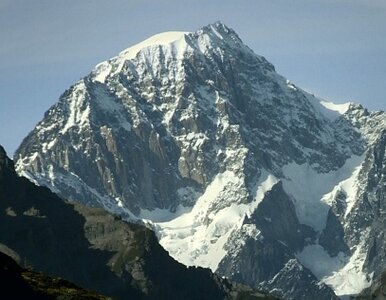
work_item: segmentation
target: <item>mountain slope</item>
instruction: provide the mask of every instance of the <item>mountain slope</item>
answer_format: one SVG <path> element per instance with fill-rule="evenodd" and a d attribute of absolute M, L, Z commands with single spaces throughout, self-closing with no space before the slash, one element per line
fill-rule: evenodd
<path fill-rule="evenodd" d="M 15 155 L 17 171 L 37 183 L 48 187 L 63 197 L 108 209 L 132 220 L 141 220 L 156 231 L 161 244 L 175 258 L 184 264 L 208 267 L 222 275 L 256 287 L 264 286 L 293 299 L 334 299 L 332 289 L 339 295 L 354 294 L 370 284 L 375 265 L 369 261 L 367 243 L 375 233 L 372 223 L 379 209 L 366 203 L 366 197 L 381 200 L 378 192 L 370 188 L 369 180 L 379 188 L 377 157 L 371 153 L 379 142 L 385 125 L 385 113 L 368 113 L 363 107 L 352 104 L 335 105 L 307 93 L 276 73 L 272 65 L 245 45 L 233 30 L 219 22 L 205 27 L 193 33 L 167 33 L 159 35 L 122 52 L 118 56 L 100 64 L 88 75 L 65 92 L 37 126 L 24 140 Z M 303 285 L 289 286 L 283 274 L 295 278 L 309 278 Z"/>
<path fill-rule="evenodd" d="M 101 209 L 85 207 L 79 204 L 64 202 L 45 188 L 36 186 L 24 178 L 17 176 L 13 168 L 13 162 L 7 158 L 4 150 L 0 145 L 0 250 L 17 260 L 20 265 L 32 268 L 50 275 L 63 277 L 79 285 L 117 299 L 236 299 L 243 296 L 253 299 L 274 299 L 244 286 L 233 284 L 212 274 L 209 270 L 195 267 L 188 268 L 174 261 L 159 244 L 153 232 L 143 226 L 127 223 Z"/>
<path fill-rule="evenodd" d="M 51 278 L 42 274 L 27 270 L 24 269 L 18 266 L 17 263 L 8 256 L 0 252 L 0 275 L 2 279 L 2 286 L 1 293 L 2 297 L 6 297 L 14 299 L 63 299 L 84 299 L 93 300 L 112 299 L 98 295 L 92 292 L 84 290 L 60 278 Z"/>

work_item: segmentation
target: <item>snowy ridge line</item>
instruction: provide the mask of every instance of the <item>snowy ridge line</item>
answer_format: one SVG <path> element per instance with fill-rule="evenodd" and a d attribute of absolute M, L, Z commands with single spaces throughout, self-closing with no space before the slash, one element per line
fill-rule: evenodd
<path fill-rule="evenodd" d="M 125 61 L 135 59 L 139 52 L 159 46 L 163 46 L 168 45 L 169 47 L 173 44 L 178 45 L 178 40 L 183 40 L 185 35 L 189 34 L 189 32 L 165 32 L 163 33 L 157 34 L 119 53 L 119 55 L 106 61 L 97 64 L 93 72 L 94 76 L 94 80 L 99 81 L 97 82 L 105 83 L 107 77 L 119 73 L 122 69 Z"/>

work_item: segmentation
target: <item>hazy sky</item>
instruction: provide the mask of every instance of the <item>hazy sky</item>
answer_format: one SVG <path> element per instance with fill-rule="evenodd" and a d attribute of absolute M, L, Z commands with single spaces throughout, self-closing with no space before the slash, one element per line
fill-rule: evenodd
<path fill-rule="evenodd" d="M 386 0 L 232 0 L 136 0 L 0 0 L 0 142 L 11 155 L 22 140 L 42 117 L 45 112 L 69 86 L 88 73 L 97 63 L 113 56 L 125 48 L 159 32 L 173 30 L 194 31 L 200 27 L 219 20 L 236 30 L 239 35 L 256 53 L 264 56 L 275 65 L 277 71 L 302 88 L 335 102 L 351 101 L 363 104 L 371 110 L 386 109 Z"/>

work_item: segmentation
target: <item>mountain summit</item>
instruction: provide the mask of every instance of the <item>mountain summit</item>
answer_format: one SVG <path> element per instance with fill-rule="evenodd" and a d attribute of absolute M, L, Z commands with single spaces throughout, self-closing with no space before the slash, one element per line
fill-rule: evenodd
<path fill-rule="evenodd" d="M 174 258 L 187 265 L 206 266 L 222 275 L 253 286 L 269 289 L 288 299 L 334 299 L 338 295 L 354 294 L 370 284 L 373 275 L 378 276 L 386 265 L 380 263 L 385 256 L 379 247 L 381 241 L 379 236 L 383 203 L 385 116 L 383 112 L 370 113 L 361 106 L 348 103 L 337 105 L 309 94 L 275 72 L 273 65 L 247 47 L 233 30 L 218 21 L 193 33 L 172 32 L 157 35 L 122 52 L 116 57 L 97 65 L 92 72 L 67 90 L 22 143 L 15 155 L 17 171 L 36 183 L 46 186 L 63 197 L 118 213 L 130 220 L 145 222 L 157 232 L 160 242 Z"/>

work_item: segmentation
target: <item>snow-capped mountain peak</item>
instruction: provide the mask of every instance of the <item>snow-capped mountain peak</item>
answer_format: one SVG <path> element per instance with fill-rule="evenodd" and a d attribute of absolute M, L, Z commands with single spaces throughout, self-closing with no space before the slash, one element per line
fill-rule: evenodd
<path fill-rule="evenodd" d="M 156 231 L 162 245 L 177 259 L 187 264 L 208 267 L 237 281 L 278 291 L 288 299 L 331 299 L 335 297 L 329 285 L 340 295 L 351 292 L 370 284 L 372 272 L 376 269 L 374 261 L 377 256 L 366 256 L 366 243 L 377 238 L 372 231 L 371 223 L 382 211 L 379 183 L 383 181 L 383 172 L 385 113 L 368 113 L 363 107 L 350 104 L 333 104 L 304 91 L 277 73 L 272 65 L 245 45 L 233 30 L 218 22 L 191 33 L 181 32 L 159 34 L 125 50 L 115 57 L 100 64 L 87 76 L 64 93 L 57 104 L 50 108 L 43 119 L 22 143 L 15 156 L 17 171 L 41 185 L 47 186 L 65 198 L 104 208 L 132 220 L 146 223 Z M 311 267 L 310 258 L 326 262 L 330 267 L 324 269 Z M 340 280 L 347 275 L 356 280 L 357 284 L 345 285 Z M 284 280 L 285 276 L 301 279 L 301 284 Z"/>
<path fill-rule="evenodd" d="M 176 31 L 178 32 L 166 32 L 158 34 L 155 35 L 149 38 L 142 42 L 123 51 L 119 54 L 119 57 L 121 57 L 125 59 L 133 59 L 138 53 L 140 51 L 145 48 L 164 45 L 170 45 L 178 41 L 180 41 L 189 33 L 187 32 L 180 32 Z"/>
<path fill-rule="evenodd" d="M 176 52 L 181 52 L 182 48 L 186 48 L 185 35 L 189 33 L 185 32 L 180 32 L 166 32 L 155 35 L 121 52 L 118 56 L 111 59 L 107 61 L 101 63 L 96 66 L 93 72 L 94 80 L 104 83 L 106 79 L 106 76 L 114 74 L 121 72 L 125 62 L 129 60 L 135 59 L 139 52 L 147 50 L 147 51 L 151 51 L 158 47 L 166 46 L 174 48 Z"/>
<path fill-rule="evenodd" d="M 180 31 L 174 32 L 166 32 L 157 34 L 141 42 L 122 51 L 118 56 L 103 62 L 97 65 L 92 73 L 94 80 L 104 83 L 107 76 L 111 76 L 120 73 L 125 64 L 129 60 L 135 60 L 141 53 L 144 57 L 139 59 L 153 58 L 161 55 L 170 56 L 180 60 L 190 52 L 199 51 L 204 54 L 211 50 L 221 50 L 225 47 L 229 47 L 244 48 L 252 51 L 244 45 L 236 33 L 221 22 L 216 23 L 206 26 L 196 32 L 184 32 Z"/>

